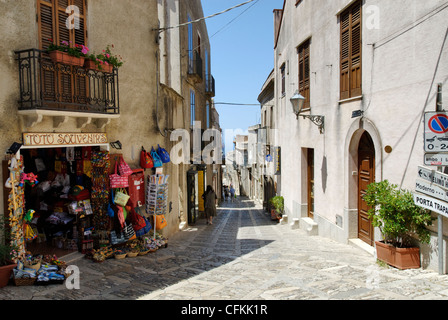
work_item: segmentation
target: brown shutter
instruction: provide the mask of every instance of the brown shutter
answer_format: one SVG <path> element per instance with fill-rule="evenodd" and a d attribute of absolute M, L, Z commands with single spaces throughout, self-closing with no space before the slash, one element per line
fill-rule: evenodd
<path fill-rule="evenodd" d="M 362 24 L 361 9 L 361 2 L 359 1 L 352 6 L 351 37 L 351 73 L 350 78 L 351 82 L 350 93 L 351 97 L 361 96 L 362 92 L 361 88 L 362 84 L 361 66 L 362 60 L 362 47 L 361 28 Z"/>
<path fill-rule="evenodd" d="M 53 5 L 52 1 L 48 0 L 38 0 L 38 10 L 39 32 L 39 49 L 46 50 L 51 43 L 50 39 L 56 39 L 55 26 L 54 16 L 53 11 Z"/>
<path fill-rule="evenodd" d="M 362 15 L 362 6 L 361 1 L 358 1 L 340 15 L 341 37 L 341 64 L 340 68 L 341 72 L 340 85 L 340 98 L 341 100 L 353 97 L 360 96 L 362 93 Z"/>
<path fill-rule="evenodd" d="M 298 48 L 299 53 L 299 91 L 302 96 L 306 98 L 304 106 L 304 110 L 310 108 L 310 40 L 308 40 Z"/>
<path fill-rule="evenodd" d="M 37 0 L 38 6 L 39 28 L 39 41 L 41 50 L 46 50 L 51 42 L 50 39 L 53 39 L 53 43 L 59 44 L 63 41 L 71 42 L 71 46 L 78 44 L 87 45 L 86 11 L 87 12 L 86 0 Z M 43 99 L 58 102 L 87 104 L 88 83 L 86 73 L 81 70 L 75 71 L 75 67 L 59 65 L 59 71 L 55 71 L 52 65 L 43 59 L 42 65 L 43 87 Z M 71 5 L 76 5 L 79 9 L 79 13 L 80 29 L 67 29 L 66 22 L 71 13 L 66 13 L 66 8 Z"/>

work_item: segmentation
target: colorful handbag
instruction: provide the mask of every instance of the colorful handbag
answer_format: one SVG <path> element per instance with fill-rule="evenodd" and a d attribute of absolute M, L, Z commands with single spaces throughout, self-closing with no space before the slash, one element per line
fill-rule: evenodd
<path fill-rule="evenodd" d="M 119 169 L 120 175 L 124 176 L 128 176 L 132 174 L 133 172 L 132 170 L 122 157 L 120 157 Z"/>
<path fill-rule="evenodd" d="M 125 189 L 119 189 L 115 194 L 114 199 L 114 203 L 122 207 L 125 207 L 130 197 Z"/>
<path fill-rule="evenodd" d="M 153 159 L 152 158 L 150 153 L 145 150 L 143 146 L 142 145 L 142 149 L 140 157 L 140 164 L 143 169 L 150 169 L 154 167 Z"/>
<path fill-rule="evenodd" d="M 160 230 L 166 227 L 167 226 L 167 222 L 164 215 L 156 215 L 156 229 L 159 230 Z"/>
<path fill-rule="evenodd" d="M 152 146 L 151 152 L 152 160 L 153 158 L 153 163 L 155 168 L 158 168 L 163 166 L 163 163 L 158 154 L 154 149 Z"/>
<path fill-rule="evenodd" d="M 109 176 L 110 180 L 110 187 L 113 188 L 125 188 L 129 187 L 129 181 L 128 176 L 124 176 L 120 175 L 117 173 L 117 168 L 118 164 L 116 161 L 115 166 L 115 173 Z"/>
<path fill-rule="evenodd" d="M 169 163 L 170 161 L 170 156 L 168 152 L 163 148 L 158 145 L 157 154 L 158 154 L 160 158 L 163 163 Z"/>
<path fill-rule="evenodd" d="M 124 238 L 128 241 L 135 239 L 136 239 L 135 229 L 134 231 L 132 224 L 126 224 L 124 228 L 123 227 L 123 232 Z"/>

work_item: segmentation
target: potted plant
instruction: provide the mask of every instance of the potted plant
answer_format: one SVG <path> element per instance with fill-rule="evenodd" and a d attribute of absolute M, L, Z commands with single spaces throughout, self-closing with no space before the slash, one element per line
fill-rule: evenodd
<path fill-rule="evenodd" d="M 113 68 L 117 68 L 117 69 L 123 65 L 123 61 L 121 55 L 112 55 L 111 47 L 114 48 L 114 45 L 108 46 L 102 53 L 97 55 L 93 54 L 88 55 L 85 61 L 85 67 L 90 70 L 94 70 L 101 71 L 107 73 L 111 73 L 113 70 Z"/>
<path fill-rule="evenodd" d="M 13 269 L 18 265 L 14 263 L 11 258 L 14 248 L 7 244 L 3 244 L 0 240 L 0 288 L 7 286 L 7 285 L 12 274 Z M 4 221 L 0 222 L 0 231 L 3 231 L 2 230 L 4 226 L 2 222 Z"/>
<path fill-rule="evenodd" d="M 284 198 L 281 196 L 276 196 L 270 199 L 270 203 L 272 206 L 271 212 L 271 216 L 272 220 L 280 220 L 282 217 L 284 210 Z"/>
<path fill-rule="evenodd" d="M 429 243 L 430 239 L 430 232 L 426 227 L 431 226 L 433 219 L 429 210 L 424 209 L 415 205 L 412 193 L 406 190 L 399 189 L 397 185 L 393 185 L 387 180 L 370 184 L 367 189 L 364 199 L 369 207 L 368 215 L 374 227 L 378 227 L 383 235 L 384 241 L 375 241 L 378 260 L 382 261 L 397 268 L 402 269 L 420 268 L 420 251 L 419 247 L 415 245 L 417 239 L 422 243 Z"/>
<path fill-rule="evenodd" d="M 57 45 L 53 43 L 48 47 L 47 51 L 52 59 L 53 63 L 59 63 L 77 66 L 84 66 L 85 58 L 89 51 L 89 48 L 83 45 L 75 44 L 73 48 L 71 45 L 71 41 L 69 42 L 65 41 L 61 41 L 61 45 Z M 52 41 L 52 39 L 49 40 Z"/>

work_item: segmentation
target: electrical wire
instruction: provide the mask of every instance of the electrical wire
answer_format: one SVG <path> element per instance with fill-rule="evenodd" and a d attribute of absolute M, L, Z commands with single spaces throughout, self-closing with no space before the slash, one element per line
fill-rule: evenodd
<path fill-rule="evenodd" d="M 414 138 L 413 142 L 407 162 L 400 186 L 400 190 L 402 188 L 404 181 L 409 165 L 411 156 L 413 152 L 415 146 L 418 133 L 424 117 L 426 108 L 428 104 L 435 80 L 438 70 L 440 62 L 444 49 L 446 41 L 448 37 L 448 28 L 447 28 L 439 55 L 438 59 L 431 84 L 430 87 L 423 109 L 420 116 L 419 122 Z"/>
<path fill-rule="evenodd" d="M 171 29 L 177 28 L 202 21 L 207 19 L 212 18 L 225 13 L 232 10 L 245 5 L 254 1 L 256 0 L 250 0 L 243 3 L 241 3 L 225 10 L 211 15 L 206 17 L 203 17 L 196 20 L 187 22 L 176 26 L 171 26 L 162 28 L 154 29 L 160 32 L 162 32 Z"/>

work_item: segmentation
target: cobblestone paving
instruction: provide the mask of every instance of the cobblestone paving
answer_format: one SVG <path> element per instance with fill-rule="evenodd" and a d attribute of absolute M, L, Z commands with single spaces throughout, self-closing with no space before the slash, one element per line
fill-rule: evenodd
<path fill-rule="evenodd" d="M 110 259 L 100 264 L 85 259 L 79 254 L 67 256 L 65 260 L 70 264 L 77 265 L 81 271 L 80 290 L 68 290 L 65 285 L 22 287 L 10 286 L 0 289 L 0 300 L 127 300 L 132 299 L 157 300 L 350 300 L 448 300 L 448 277 L 432 271 L 420 269 L 403 271 L 377 264 L 373 256 L 354 246 L 342 244 L 320 237 L 310 237 L 300 230 L 293 230 L 287 225 L 276 224 L 255 202 L 242 198 L 232 203 L 224 203 L 219 209 L 213 225 L 206 225 L 204 220 L 173 236 L 169 241 L 169 246 L 149 255 L 121 260 Z"/>

